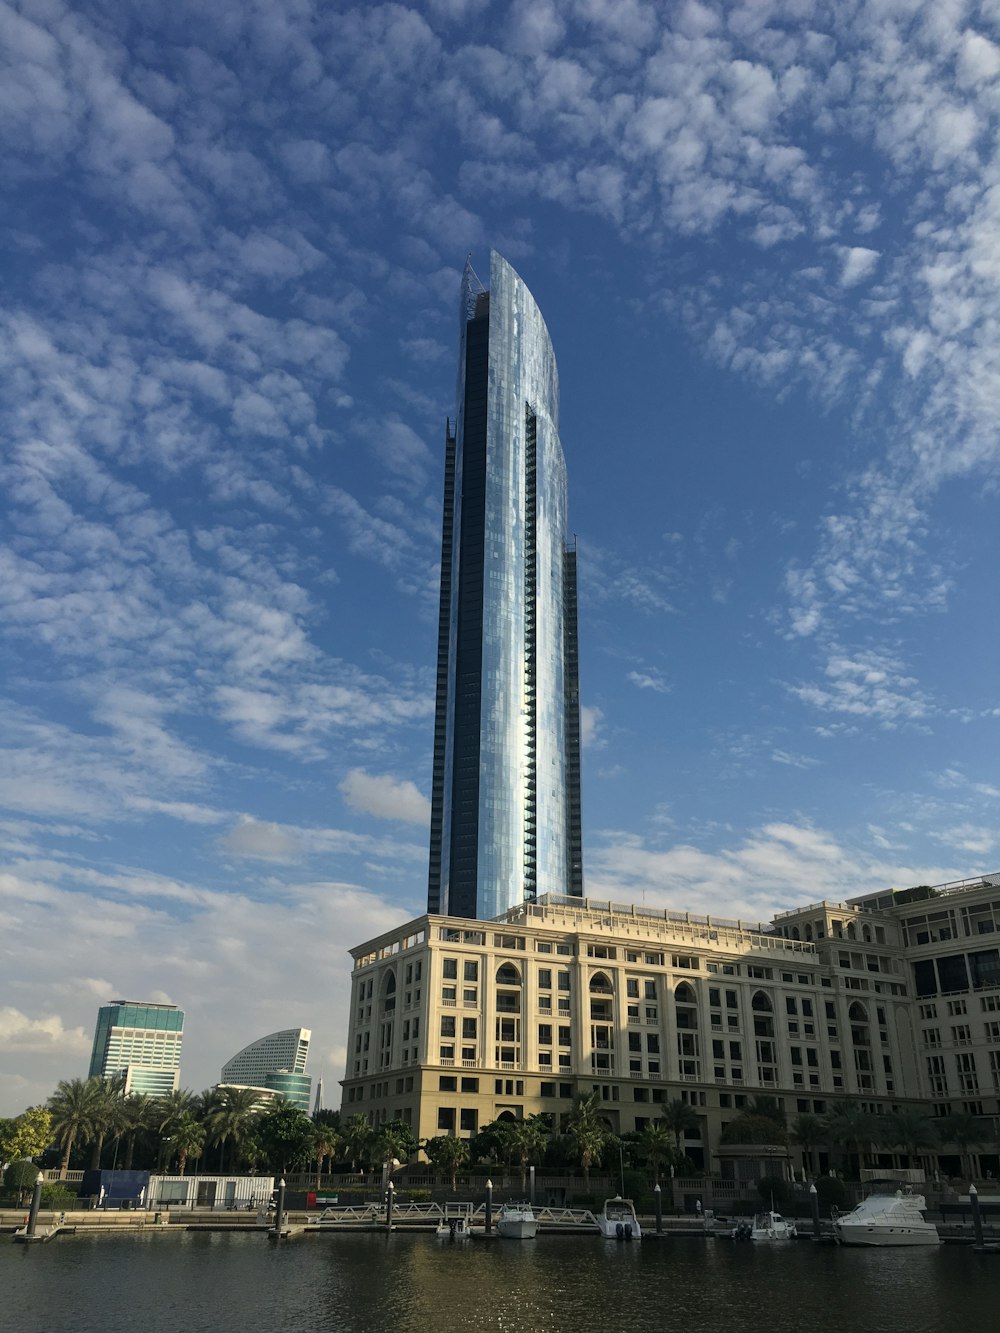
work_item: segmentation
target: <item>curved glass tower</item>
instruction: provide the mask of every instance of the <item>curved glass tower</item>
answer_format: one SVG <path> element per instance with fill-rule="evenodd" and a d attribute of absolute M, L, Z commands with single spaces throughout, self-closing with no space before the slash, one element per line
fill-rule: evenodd
<path fill-rule="evenodd" d="M 456 916 L 489 918 L 541 893 L 582 895 L 582 877 L 575 551 L 567 546 L 567 478 L 558 431 L 558 372 L 548 331 L 531 293 L 510 265 L 493 251 L 488 291 L 467 264 L 462 284 L 457 421 L 447 432 L 428 911 Z"/>

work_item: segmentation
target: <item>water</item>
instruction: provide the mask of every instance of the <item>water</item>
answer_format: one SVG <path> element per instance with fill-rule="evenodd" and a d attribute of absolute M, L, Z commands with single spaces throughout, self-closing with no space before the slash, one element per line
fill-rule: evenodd
<path fill-rule="evenodd" d="M 34 1333 L 120 1333 L 215 1333 L 298 1330 L 308 1333 L 498 1330 L 609 1331 L 682 1330 L 686 1333 L 825 1333 L 876 1330 L 880 1333 L 941 1333 L 956 1328 L 996 1329 L 1000 1255 L 976 1255 L 967 1247 L 943 1246 L 935 1250 L 860 1250 L 797 1243 L 776 1247 L 682 1239 L 626 1245 L 589 1237 L 540 1237 L 534 1241 L 448 1244 L 428 1235 L 322 1235 L 274 1246 L 259 1234 L 158 1233 L 123 1237 L 76 1235 L 35 1247 L 17 1246 L 0 1236 L 0 1308 L 3 1327 Z"/>

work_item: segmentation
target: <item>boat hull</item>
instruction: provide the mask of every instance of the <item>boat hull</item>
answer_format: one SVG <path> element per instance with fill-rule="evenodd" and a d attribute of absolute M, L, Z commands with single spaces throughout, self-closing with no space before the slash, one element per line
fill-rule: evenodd
<path fill-rule="evenodd" d="M 848 1245 L 874 1247 L 889 1247 L 938 1246 L 942 1241 L 933 1227 L 926 1230 L 901 1227 L 855 1226 L 838 1225 L 834 1228 L 838 1239 L 842 1244 Z"/>
<path fill-rule="evenodd" d="M 502 1238 L 513 1239 L 531 1239 L 537 1235 L 538 1225 L 537 1220 L 523 1219 L 502 1219 L 497 1224 L 497 1232 Z"/>

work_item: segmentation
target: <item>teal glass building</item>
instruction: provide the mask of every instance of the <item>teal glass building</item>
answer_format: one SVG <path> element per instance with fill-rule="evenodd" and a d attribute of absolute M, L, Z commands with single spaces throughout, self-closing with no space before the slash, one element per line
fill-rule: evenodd
<path fill-rule="evenodd" d="M 88 1076 L 120 1081 L 124 1095 L 133 1093 L 159 1097 L 178 1088 L 184 1012 L 174 1005 L 118 1000 L 101 1007 L 98 1015 Z"/>
<path fill-rule="evenodd" d="M 467 263 L 461 295 L 457 417 L 447 428 L 428 898 L 428 911 L 469 918 L 490 918 L 544 893 L 582 896 L 582 862 L 576 553 L 569 545 L 566 467 L 558 431 L 559 400 L 558 373 L 549 333 L 534 298 L 512 266 L 492 251 L 488 291 Z"/>

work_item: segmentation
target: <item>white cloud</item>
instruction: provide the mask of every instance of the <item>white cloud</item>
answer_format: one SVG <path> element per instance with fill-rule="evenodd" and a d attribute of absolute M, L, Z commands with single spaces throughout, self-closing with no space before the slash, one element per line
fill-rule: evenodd
<path fill-rule="evenodd" d="M 237 856 L 276 862 L 288 862 L 296 860 L 302 851 L 297 839 L 291 832 L 275 823 L 248 819 L 244 819 L 225 834 L 220 840 L 220 845 L 225 851 Z"/>
<path fill-rule="evenodd" d="M 654 668 L 639 670 L 634 670 L 627 673 L 626 679 L 641 690 L 650 690 L 657 693 L 665 694 L 670 692 L 671 687 L 663 678 L 661 673 Z"/>
<path fill-rule="evenodd" d="M 397 779 L 390 775 L 372 775 L 358 768 L 349 772 L 338 786 L 346 802 L 352 809 L 381 818 L 429 826 L 431 804 L 412 781 Z"/>
<path fill-rule="evenodd" d="M 868 247 L 842 247 L 840 251 L 841 269 L 839 282 L 842 287 L 853 287 L 872 275 L 880 257 L 880 252 L 869 248 Z"/>

